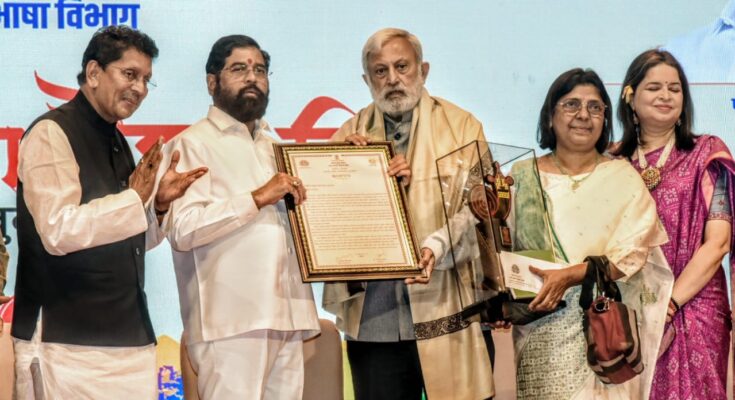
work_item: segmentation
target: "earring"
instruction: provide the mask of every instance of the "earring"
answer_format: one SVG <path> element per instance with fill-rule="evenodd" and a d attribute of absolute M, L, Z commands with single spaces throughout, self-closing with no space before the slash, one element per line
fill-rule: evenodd
<path fill-rule="evenodd" d="M 681 126 L 681 119 L 679 118 L 676 123 L 676 126 Z"/>
<path fill-rule="evenodd" d="M 639 121 L 636 113 L 634 111 L 633 116 L 633 121 L 634 125 L 638 126 L 639 125 Z"/>

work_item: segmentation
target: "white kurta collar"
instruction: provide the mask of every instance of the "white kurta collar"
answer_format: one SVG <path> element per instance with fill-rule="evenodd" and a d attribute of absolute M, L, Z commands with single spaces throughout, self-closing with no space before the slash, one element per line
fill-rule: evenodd
<path fill-rule="evenodd" d="M 257 120 L 255 124 L 256 127 L 254 135 L 250 135 L 250 132 L 246 125 L 234 118 L 224 111 L 213 105 L 211 105 L 206 118 L 213 123 L 220 131 L 241 134 L 246 134 L 254 138 L 259 134 L 265 134 L 265 131 L 270 131 L 270 127 L 264 119 Z"/>

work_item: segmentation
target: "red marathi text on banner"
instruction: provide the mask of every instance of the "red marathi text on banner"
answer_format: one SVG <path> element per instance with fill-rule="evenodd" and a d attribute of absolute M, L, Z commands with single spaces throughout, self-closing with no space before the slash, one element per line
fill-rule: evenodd
<path fill-rule="evenodd" d="M 292 140 L 298 143 L 304 143 L 310 140 L 328 140 L 338 128 L 332 127 L 317 127 L 316 124 L 323 115 L 332 110 L 342 110 L 354 115 L 352 110 L 334 98 L 321 96 L 313 99 L 306 105 L 290 127 L 274 128 L 277 134 L 284 140 Z M 127 124 L 120 122 L 119 127 L 120 131 L 127 137 L 142 137 L 136 143 L 135 147 L 142 153 L 151 147 L 159 137 L 163 137 L 165 142 L 167 142 L 189 126 L 187 125 L 137 124 Z M 17 184 L 17 175 L 19 144 L 25 129 L 17 127 L 0 128 L 0 141 L 7 141 L 6 149 L 7 169 L 1 180 L 15 191 Z M 34 70 L 34 78 L 40 91 L 54 98 L 65 102 L 70 100 L 77 94 L 77 89 L 61 86 L 45 80 Z M 55 108 L 47 103 L 46 104 L 49 109 Z"/>

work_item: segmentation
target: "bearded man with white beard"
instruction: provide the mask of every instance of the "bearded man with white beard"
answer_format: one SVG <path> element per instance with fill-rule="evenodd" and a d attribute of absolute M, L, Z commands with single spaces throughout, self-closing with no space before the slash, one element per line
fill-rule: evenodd
<path fill-rule="evenodd" d="M 445 100 L 429 95 L 423 86 L 430 66 L 424 61 L 420 42 L 413 34 L 401 29 L 387 28 L 377 32 L 368 39 L 362 51 L 363 77 L 371 92 L 374 102 L 350 119 L 335 133 L 332 140 L 364 145 L 372 141 L 392 141 L 398 155 L 391 160 L 389 174 L 401 177 L 407 189 L 409 206 L 417 238 L 422 241 L 421 264 L 425 271 L 424 277 L 394 280 L 348 283 L 329 283 L 324 286 L 323 308 L 337 316 L 337 324 L 345 334 L 356 399 L 420 399 L 424 390 L 429 399 L 485 399 L 494 396 L 491 364 L 479 321 L 447 328 L 447 323 L 461 311 L 460 295 L 466 296 L 472 292 L 468 282 L 459 281 L 450 256 L 434 261 L 434 254 L 447 254 L 447 244 L 427 238 L 444 225 L 442 201 L 435 165 L 436 159 L 474 140 L 485 140 L 481 123 L 469 113 Z M 416 323 L 435 324 L 434 328 L 415 330 Z"/>

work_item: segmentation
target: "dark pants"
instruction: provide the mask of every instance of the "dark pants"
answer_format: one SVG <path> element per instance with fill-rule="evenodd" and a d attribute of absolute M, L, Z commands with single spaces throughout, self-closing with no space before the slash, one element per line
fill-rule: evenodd
<path fill-rule="evenodd" d="M 494 364 L 495 352 L 494 341 L 492 335 L 492 329 L 483 329 L 482 331 L 484 340 L 487 348 L 490 361 L 492 369 L 494 370 Z"/>
<path fill-rule="evenodd" d="M 356 400 L 421 400 L 423 389 L 423 380 L 417 348 L 415 341 L 406 341 L 387 343 L 351 341 L 347 340 L 347 354 L 351 368 Z"/>

